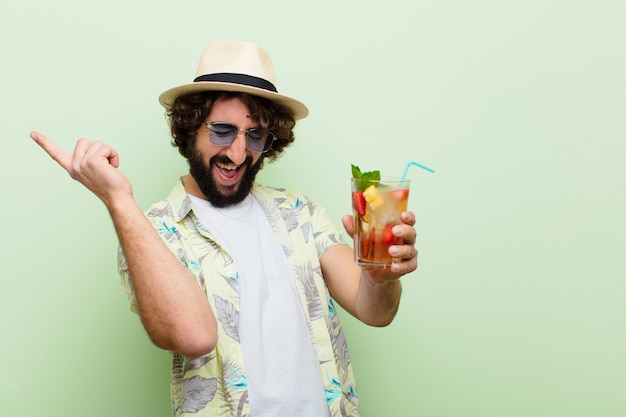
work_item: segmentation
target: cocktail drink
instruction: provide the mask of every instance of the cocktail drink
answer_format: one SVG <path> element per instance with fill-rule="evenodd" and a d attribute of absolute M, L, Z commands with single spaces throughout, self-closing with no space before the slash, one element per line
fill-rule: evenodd
<path fill-rule="evenodd" d="M 377 180 L 358 178 L 352 178 L 352 195 L 354 226 L 354 246 L 355 260 L 358 265 L 375 268 L 385 268 L 390 266 L 396 259 L 389 255 L 389 246 L 397 244 L 402 244 L 401 239 L 395 237 L 392 232 L 393 226 L 401 223 L 400 214 L 407 210 L 410 180 L 383 179 Z"/>

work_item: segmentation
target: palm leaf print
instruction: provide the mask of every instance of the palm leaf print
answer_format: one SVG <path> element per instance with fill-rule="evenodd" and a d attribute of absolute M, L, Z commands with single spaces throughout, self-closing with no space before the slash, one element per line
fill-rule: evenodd
<path fill-rule="evenodd" d="M 298 225 L 298 221 L 297 217 L 300 212 L 304 206 L 300 205 L 299 207 L 287 209 L 281 207 L 280 212 L 288 231 L 290 232 L 295 229 Z"/>
<path fill-rule="evenodd" d="M 301 230 L 303 234 L 304 240 L 308 243 L 310 235 L 311 228 L 311 224 L 310 222 L 306 222 L 301 226 Z"/>
<path fill-rule="evenodd" d="M 216 357 L 214 350 L 211 354 L 207 355 L 197 358 L 188 360 L 184 366 L 184 371 L 185 373 L 190 371 L 199 369 Z"/>
<path fill-rule="evenodd" d="M 216 392 L 217 384 L 216 378 L 205 379 L 199 376 L 194 376 L 184 380 L 181 390 L 181 400 L 179 408 L 181 413 L 196 413 L 206 407 L 207 403 L 211 401 L 214 397 Z"/>
<path fill-rule="evenodd" d="M 150 218 L 156 218 L 171 217 L 172 212 L 171 209 L 171 205 L 167 205 L 163 208 L 159 208 L 157 207 L 150 209 L 146 215 Z"/>
<path fill-rule="evenodd" d="M 259 205 L 267 218 L 270 225 L 273 231 L 277 234 L 282 234 L 281 229 L 276 225 L 280 224 L 281 218 L 281 213 L 276 207 L 280 205 L 280 201 L 274 200 L 275 206 L 273 205 L 271 200 L 257 199 Z"/>
<path fill-rule="evenodd" d="M 228 416 L 233 417 L 244 417 L 243 410 L 248 401 L 247 388 L 247 379 L 245 375 L 235 362 L 227 359 L 222 363 L 223 375 L 223 382 L 224 386 L 220 388 L 220 394 L 224 402 L 226 402 L 224 411 L 229 411 Z M 245 416 L 249 417 L 247 414 Z"/>
<path fill-rule="evenodd" d="M 313 278 L 310 264 L 305 266 L 300 267 L 297 272 L 297 278 L 301 285 L 306 298 L 307 306 L 309 312 L 309 316 L 312 321 L 322 317 L 323 313 L 322 307 L 318 291 Z"/>
<path fill-rule="evenodd" d="M 239 277 L 238 272 L 234 271 L 232 272 L 234 273 L 227 275 L 222 275 L 222 277 L 225 281 L 233 290 L 236 294 L 239 294 Z"/>
<path fill-rule="evenodd" d="M 336 342 L 337 344 L 337 351 L 339 355 L 339 361 L 342 368 L 347 373 L 351 360 L 349 354 L 347 342 L 342 328 L 338 333 Z"/>
<path fill-rule="evenodd" d="M 238 325 L 239 321 L 239 313 L 235 307 L 231 302 L 216 295 L 214 295 L 215 306 L 217 311 L 218 319 L 225 333 L 239 343 Z"/>

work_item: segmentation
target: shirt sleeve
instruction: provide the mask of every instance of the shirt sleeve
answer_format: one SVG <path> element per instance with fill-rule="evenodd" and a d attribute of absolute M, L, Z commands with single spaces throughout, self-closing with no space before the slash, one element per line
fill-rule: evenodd
<path fill-rule="evenodd" d="M 323 253 L 334 245 L 343 244 L 347 244 L 344 231 L 332 218 L 326 209 L 322 205 L 312 200 L 309 202 L 309 206 L 311 218 L 312 232 L 314 237 L 318 256 L 321 257 Z"/>

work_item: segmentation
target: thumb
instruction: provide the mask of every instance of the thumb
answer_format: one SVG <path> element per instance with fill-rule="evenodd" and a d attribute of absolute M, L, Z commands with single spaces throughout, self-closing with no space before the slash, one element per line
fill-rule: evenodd
<path fill-rule="evenodd" d="M 345 230 L 348 235 L 352 236 L 353 234 L 354 229 L 353 224 L 353 216 L 351 215 L 344 215 L 342 218 L 342 223 Z"/>

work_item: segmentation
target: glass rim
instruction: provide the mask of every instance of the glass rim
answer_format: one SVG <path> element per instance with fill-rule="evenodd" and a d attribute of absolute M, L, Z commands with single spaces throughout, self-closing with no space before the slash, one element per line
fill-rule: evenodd
<path fill-rule="evenodd" d="M 357 178 L 351 177 L 351 181 L 353 182 L 357 182 L 364 181 L 375 183 L 409 183 L 412 181 L 409 179 L 404 179 L 404 180 L 400 177 L 389 176 L 387 177 L 382 177 L 378 180 L 363 178 Z"/>

